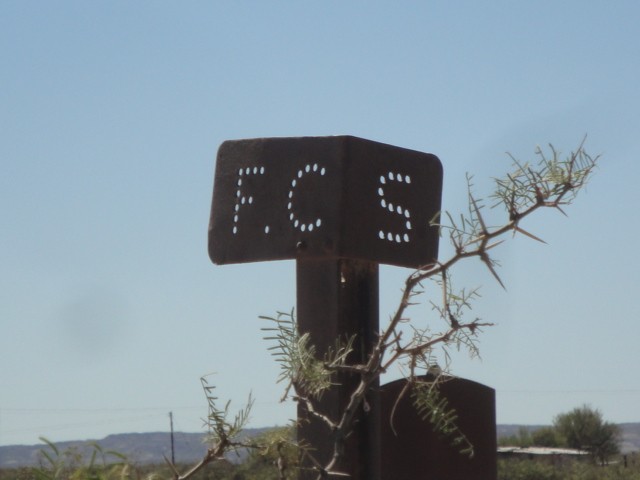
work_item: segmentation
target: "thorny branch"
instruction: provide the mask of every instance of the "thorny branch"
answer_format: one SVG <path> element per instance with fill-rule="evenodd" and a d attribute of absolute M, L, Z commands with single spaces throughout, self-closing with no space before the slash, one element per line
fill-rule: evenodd
<path fill-rule="evenodd" d="M 200 380 L 208 403 L 208 415 L 204 421 L 208 431 L 208 435 L 211 446 L 207 450 L 202 459 L 185 472 L 181 474 L 177 467 L 165 455 L 165 461 L 172 472 L 172 480 L 187 480 L 209 464 L 223 459 L 226 453 L 240 449 L 256 449 L 262 447 L 253 442 L 237 441 L 235 439 L 247 423 L 254 400 L 250 394 L 246 406 L 237 413 L 232 421 L 229 420 L 229 412 L 230 402 L 227 402 L 223 409 L 218 406 L 218 399 L 214 394 L 215 386 L 208 383 L 207 376 L 203 376 Z"/>
<path fill-rule="evenodd" d="M 404 395 L 412 389 L 419 395 L 421 388 L 427 397 L 437 390 L 438 377 L 430 386 L 418 382 L 416 372 L 419 365 L 432 366 L 429 355 L 437 345 L 465 344 L 473 354 L 478 354 L 473 340 L 481 328 L 493 325 L 476 319 L 466 323 L 461 320 L 462 309 L 470 307 L 469 300 L 477 295 L 476 291 L 458 294 L 451 292 L 450 270 L 463 259 L 478 257 L 501 286 L 505 287 L 496 270 L 497 264 L 489 252 L 505 240 L 499 239 L 507 233 L 522 234 L 537 241 L 544 241 L 520 227 L 523 220 L 542 208 L 556 209 L 566 215 L 562 207 L 571 203 L 590 177 L 599 157 L 592 157 L 585 152 L 583 140 L 576 151 L 563 161 L 551 145 L 548 157 L 540 147 L 535 151 L 539 161 L 536 168 L 518 162 L 513 156 L 515 170 L 503 179 L 496 179 L 496 190 L 492 198 L 508 212 L 508 220 L 499 227 L 489 227 L 482 212 L 484 205 L 473 196 L 471 178 L 467 177 L 469 193 L 469 213 L 457 223 L 448 213 L 449 224 L 436 223 L 443 234 L 447 233 L 456 253 L 447 260 L 429 265 L 414 272 L 406 279 L 404 289 L 398 305 L 386 329 L 381 333 L 365 365 L 334 365 L 331 370 L 347 370 L 360 374 L 360 380 L 340 418 L 335 421 L 325 420 L 332 428 L 335 440 L 333 456 L 326 466 L 317 469 L 319 479 L 340 476 L 334 469 L 341 458 L 345 440 L 353 427 L 355 417 L 372 383 L 393 364 L 403 359 L 408 363 L 407 385 L 400 395 Z M 436 308 L 449 327 L 440 333 L 432 334 L 427 330 L 418 330 L 412 339 L 403 344 L 401 326 L 406 320 L 406 312 L 427 279 L 436 280 L 442 291 L 442 306 Z M 428 409 L 428 397 L 426 403 L 419 408 Z M 446 417 L 443 422 L 451 427 Z M 434 397 L 439 403 L 443 400 Z"/>

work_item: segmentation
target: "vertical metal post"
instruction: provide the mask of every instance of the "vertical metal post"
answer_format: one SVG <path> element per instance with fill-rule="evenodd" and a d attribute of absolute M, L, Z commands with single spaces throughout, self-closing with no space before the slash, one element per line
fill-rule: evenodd
<path fill-rule="evenodd" d="M 378 263 L 345 259 L 300 259 L 296 261 L 297 271 L 297 319 L 301 335 L 308 332 L 320 359 L 335 344 L 337 339 L 345 339 L 357 335 L 350 363 L 365 363 L 376 340 L 379 328 Z M 343 456 L 335 470 L 349 474 L 352 480 L 380 480 L 380 424 L 379 383 L 375 382 L 367 394 L 365 406 L 360 407 L 351 435 L 347 439 Z M 313 454 L 323 466 L 332 458 L 334 447 L 334 434 L 324 423 L 311 417 L 301 404 L 298 408 L 298 439 L 313 445 Z M 337 377 L 337 385 L 324 394 L 318 404 L 317 410 L 334 421 L 338 420 L 360 379 L 358 375 L 341 373 Z M 315 479 L 318 473 L 302 470 L 299 480 Z M 307 462 L 305 466 L 312 466 Z"/>

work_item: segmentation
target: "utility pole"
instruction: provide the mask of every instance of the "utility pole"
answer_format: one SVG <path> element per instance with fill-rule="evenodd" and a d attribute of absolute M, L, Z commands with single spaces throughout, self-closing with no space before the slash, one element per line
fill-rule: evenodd
<path fill-rule="evenodd" d="M 174 466 L 175 464 L 175 459 L 174 438 L 173 420 L 173 416 L 172 412 L 169 412 L 170 423 L 170 427 L 171 451 L 171 461 Z"/>

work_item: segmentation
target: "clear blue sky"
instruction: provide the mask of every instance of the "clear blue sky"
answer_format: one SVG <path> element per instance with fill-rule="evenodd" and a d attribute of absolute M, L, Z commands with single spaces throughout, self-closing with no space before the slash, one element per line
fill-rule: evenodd
<path fill-rule="evenodd" d="M 550 423 L 554 415 L 585 403 L 601 409 L 606 418 L 615 422 L 640 421 L 639 323 L 637 254 L 640 102 L 639 2 L 569 1 L 277 2 L 164 2 L 4 1 L 0 10 L 0 444 L 31 444 L 42 434 L 54 440 L 97 438 L 116 432 L 168 430 L 168 412 L 173 410 L 177 430 L 199 431 L 207 408 L 198 377 L 214 370 L 220 396 L 239 406 L 251 390 L 257 399 L 251 426 L 283 424 L 296 413 L 292 404 L 278 404 L 282 386 L 273 385 L 278 372 L 261 339 L 259 315 L 290 309 L 295 302 L 293 261 L 214 267 L 206 255 L 206 239 L 216 151 L 223 140 L 256 137 L 349 134 L 439 155 L 445 170 L 443 206 L 454 213 L 465 207 L 465 171 L 475 175 L 478 194 L 489 193 L 491 177 L 502 175 L 511 166 L 505 151 L 530 159 L 536 145 L 550 142 L 567 153 L 588 133 L 587 150 L 604 158 L 592 182 L 566 218 L 549 211 L 526 225 L 549 245 L 518 239 L 498 252 L 507 292 L 503 292 L 475 260 L 458 272 L 458 284 L 484 287 L 476 315 L 497 324 L 481 336 L 482 362 L 455 356 L 454 373 L 496 388 L 498 423 Z M 408 270 L 388 267 L 381 270 L 381 319 L 390 315 Z M 427 318 L 428 306 L 414 307 L 414 318 Z"/>

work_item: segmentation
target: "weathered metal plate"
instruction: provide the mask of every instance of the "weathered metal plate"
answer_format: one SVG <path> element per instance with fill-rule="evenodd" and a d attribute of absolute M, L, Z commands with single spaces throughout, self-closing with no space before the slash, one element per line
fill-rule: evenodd
<path fill-rule="evenodd" d="M 349 136 L 324 137 L 270 138 L 226 141 L 219 148 L 217 160 L 209 233 L 209 255 L 214 263 L 222 264 L 284 259 L 325 258 L 348 258 L 415 268 L 430 264 L 438 257 L 438 229 L 429 223 L 440 210 L 442 185 L 442 166 L 437 156 Z"/>
<path fill-rule="evenodd" d="M 455 409 L 457 416 L 456 425 L 472 444 L 474 448 L 474 456 L 470 458 L 460 453 L 457 447 L 451 444 L 451 440 L 434 433 L 432 425 L 427 421 L 422 420 L 412 402 L 410 395 L 404 396 L 396 406 L 398 396 L 406 384 L 406 380 L 397 380 L 381 387 L 381 423 L 382 479 L 407 480 L 428 480 L 435 479 L 458 480 L 497 480 L 497 446 L 495 404 L 495 391 L 489 387 L 463 378 L 451 378 L 440 385 L 440 393 L 447 399 L 449 407 Z M 392 428 L 390 421 L 392 412 L 394 412 Z M 423 377 L 428 380 L 433 378 Z"/>

